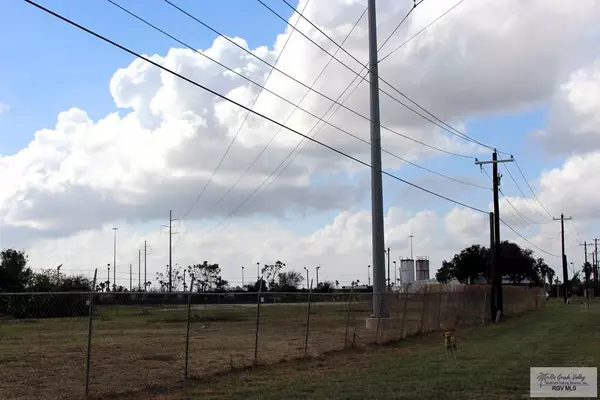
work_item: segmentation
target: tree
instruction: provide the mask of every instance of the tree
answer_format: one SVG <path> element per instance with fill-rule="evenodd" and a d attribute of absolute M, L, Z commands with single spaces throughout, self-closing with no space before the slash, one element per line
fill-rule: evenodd
<path fill-rule="evenodd" d="M 330 293 L 334 284 L 330 281 L 326 281 L 319 283 L 316 289 L 317 292 L 326 293 Z"/>
<path fill-rule="evenodd" d="M 181 267 L 176 265 L 171 267 L 171 291 L 177 291 L 181 285 L 183 281 L 183 273 Z M 169 292 L 169 266 L 167 265 L 164 273 L 161 272 L 157 273 L 156 279 L 159 283 L 160 287 L 160 291 L 165 292 Z"/>
<path fill-rule="evenodd" d="M 581 271 L 576 271 L 573 275 L 569 282 L 571 287 L 580 285 L 582 282 L 580 278 L 581 274 Z"/>
<path fill-rule="evenodd" d="M 518 284 L 528 279 L 535 284 L 540 284 L 540 281 L 538 273 L 535 269 L 536 260 L 533 256 L 533 252 L 529 249 L 524 249 L 515 243 L 504 241 L 501 244 L 501 265 L 503 269 L 502 274 L 503 277 L 511 281 L 511 283 Z"/>
<path fill-rule="evenodd" d="M 19 251 L 12 249 L 7 249 L 0 252 L 0 292 L 21 292 L 25 291 L 30 282 L 32 275 L 32 271 L 27 265 L 28 261 L 28 257 L 23 251 Z"/>
<path fill-rule="evenodd" d="M 477 280 L 486 275 L 485 270 L 490 257 L 489 251 L 486 247 L 478 245 L 472 245 L 454 256 L 451 261 L 443 261 L 441 267 L 436 274 L 436 279 L 442 283 L 446 283 L 453 279 L 457 279 L 461 283 L 473 283 Z"/>
<path fill-rule="evenodd" d="M 522 248 L 515 243 L 504 240 L 501 244 L 501 257 L 499 261 L 500 275 L 515 285 L 527 280 L 536 285 L 540 285 L 542 276 L 554 276 L 554 271 L 546 264 L 542 258 L 535 259 L 531 250 Z M 491 254 L 489 249 L 484 246 L 472 245 L 454 256 L 452 260 L 442 262 L 442 266 L 436 274 L 436 279 L 442 283 L 446 283 L 453 279 L 457 280 L 461 283 L 473 284 L 484 277 L 489 282 L 488 274 Z"/>
<path fill-rule="evenodd" d="M 258 292 L 260 287 L 260 291 L 263 292 L 267 291 L 267 282 L 263 279 L 262 278 L 258 280 L 253 284 L 249 284 L 245 286 L 248 292 Z"/>
<path fill-rule="evenodd" d="M 43 270 L 37 273 L 32 273 L 29 285 L 28 290 L 32 292 L 45 292 L 58 291 L 59 287 L 59 279 L 57 275 L 56 271 L 50 270 Z"/>
<path fill-rule="evenodd" d="M 214 290 L 224 290 L 228 283 L 222 279 L 219 264 L 211 264 L 205 261 L 201 264 L 198 264 L 188 267 L 190 274 L 196 279 L 198 291 L 202 291 L 202 292 Z"/>
<path fill-rule="evenodd" d="M 279 277 L 276 290 L 279 291 L 285 292 L 298 290 L 302 284 L 304 280 L 303 274 L 299 272 L 295 271 L 288 271 L 283 273 L 279 273 Z"/>
<path fill-rule="evenodd" d="M 277 290 L 276 278 L 278 278 L 281 270 L 285 265 L 284 263 L 278 260 L 273 264 L 269 265 L 265 264 L 261 271 L 262 276 L 267 282 L 271 290 Z"/>
<path fill-rule="evenodd" d="M 221 292 L 222 292 L 226 291 L 229 284 L 227 280 L 224 280 L 219 274 L 215 280 L 215 287 L 216 291 Z"/>
<path fill-rule="evenodd" d="M 590 281 L 590 277 L 592 273 L 593 275 L 593 268 L 590 262 L 585 262 L 582 267 L 582 270 L 584 278 L 584 282 L 587 281 L 589 285 Z"/>

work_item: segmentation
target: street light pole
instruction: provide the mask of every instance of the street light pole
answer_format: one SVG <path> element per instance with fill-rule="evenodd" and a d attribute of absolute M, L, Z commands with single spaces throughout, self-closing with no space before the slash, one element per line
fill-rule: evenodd
<path fill-rule="evenodd" d="M 245 285 L 244 280 L 244 266 L 241 267 L 242 273 L 242 289 Z"/>
<path fill-rule="evenodd" d="M 110 264 L 107 264 L 108 273 L 107 274 L 107 282 L 108 288 L 107 286 L 107 291 L 110 291 Z"/>
<path fill-rule="evenodd" d="M 388 280 L 387 278 L 388 284 L 388 291 L 392 290 L 391 289 L 391 283 L 390 264 L 390 249 L 388 246 L 387 251 L 387 270 Z"/>
<path fill-rule="evenodd" d="M 319 270 L 321 267 L 322 266 L 317 266 L 316 269 L 316 279 L 317 287 L 319 287 Z"/>
<path fill-rule="evenodd" d="M 309 280 L 309 269 L 305 266 L 304 268 L 306 272 L 307 277 L 307 281 L 306 286 L 308 290 Z"/>
<path fill-rule="evenodd" d="M 117 232 L 118 228 L 114 227 L 113 228 L 112 227 L 114 234 L 113 253 L 113 283 L 116 288 L 116 269 L 117 265 L 116 260 L 116 256 L 117 236 Z"/>
<path fill-rule="evenodd" d="M 397 286 L 398 279 L 397 276 L 397 269 L 396 262 L 395 260 L 393 261 L 394 267 L 394 274 L 395 278 L 394 282 L 394 286 Z"/>
<path fill-rule="evenodd" d="M 257 264 L 257 280 L 260 280 L 260 265 L 259 267 L 260 263 L 259 262 L 255 263 Z"/>
<path fill-rule="evenodd" d="M 371 276 L 370 271 L 371 265 L 368 265 L 368 285 L 370 288 L 371 284 Z"/>

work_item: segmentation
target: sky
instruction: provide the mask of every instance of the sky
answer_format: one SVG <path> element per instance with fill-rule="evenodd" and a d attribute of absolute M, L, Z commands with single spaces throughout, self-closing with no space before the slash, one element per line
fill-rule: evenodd
<path fill-rule="evenodd" d="M 6 56 L 0 72 L 0 247 L 25 250 L 34 269 L 54 268 L 63 263 L 62 273 L 106 274 L 108 263 L 113 266 L 113 227 L 117 227 L 117 283 L 128 287 L 130 263 L 134 283 L 144 278 L 138 253 L 147 244 L 146 277 L 151 280 L 168 265 L 168 210 L 173 212 L 173 265 L 184 267 L 206 261 L 220 263 L 224 277 L 234 286 L 254 278 L 255 265 L 284 261 L 287 270 L 321 267 L 320 279 L 365 282 L 371 258 L 370 169 L 319 145 L 162 70 L 19 0 L 5 3 L 0 19 L 0 49 Z M 377 1 L 378 37 L 382 61 L 379 65 L 383 169 L 396 177 L 383 177 L 386 244 L 393 260 L 409 256 L 411 234 L 415 255 L 429 258 L 432 278 L 442 262 L 470 244 L 489 244 L 488 212 L 492 209 L 491 168 L 475 166 L 475 160 L 490 160 L 493 147 L 517 161 L 501 164 L 501 237 L 530 248 L 559 273 L 560 265 L 560 213 L 574 218 L 565 223 L 566 253 L 577 269 L 584 260 L 583 242 L 600 236 L 600 205 L 593 199 L 600 181 L 596 171 L 600 161 L 600 60 L 598 56 L 600 5 L 596 0 L 581 0 L 576 5 L 562 1 L 423 0 L 395 30 L 414 4 L 411 0 L 381 0 Z M 113 0 L 177 39 L 167 37 L 106 0 L 79 2 L 44 0 L 40 4 L 256 112 L 370 164 L 368 83 L 360 79 L 368 54 L 366 0 L 302 0 L 290 3 L 300 14 L 280 0 L 172 1 L 196 20 L 163 1 Z M 481 144 L 462 139 L 456 132 L 464 133 Z"/>

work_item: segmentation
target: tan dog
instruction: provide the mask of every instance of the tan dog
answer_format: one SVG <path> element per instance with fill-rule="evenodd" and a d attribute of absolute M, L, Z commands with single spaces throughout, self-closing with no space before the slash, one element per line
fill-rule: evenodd
<path fill-rule="evenodd" d="M 456 339 L 452 332 L 448 331 L 443 333 L 444 341 L 447 354 L 448 358 L 455 358 L 456 350 Z"/>

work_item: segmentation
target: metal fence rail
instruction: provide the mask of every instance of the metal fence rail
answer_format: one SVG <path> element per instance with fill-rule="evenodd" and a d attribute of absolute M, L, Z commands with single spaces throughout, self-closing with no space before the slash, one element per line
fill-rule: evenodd
<path fill-rule="evenodd" d="M 40 293 L 0 294 L 0 398 L 5 399 L 56 399 L 83 398 L 89 389 L 90 396 L 125 393 L 149 387 L 169 387 L 189 378 L 206 376 L 259 363 L 266 364 L 297 358 L 314 356 L 350 347 L 359 347 L 399 340 L 408 336 L 437 330 L 489 323 L 488 286 L 471 286 L 459 291 L 446 291 L 429 287 L 419 293 L 384 293 L 394 325 L 367 329 L 365 321 L 371 316 L 373 295 L 369 293 L 245 293 Z M 545 303 L 542 290 L 517 287 L 505 287 L 505 314 L 512 315 L 543 307 Z M 85 369 L 89 358 L 89 388 Z"/>

